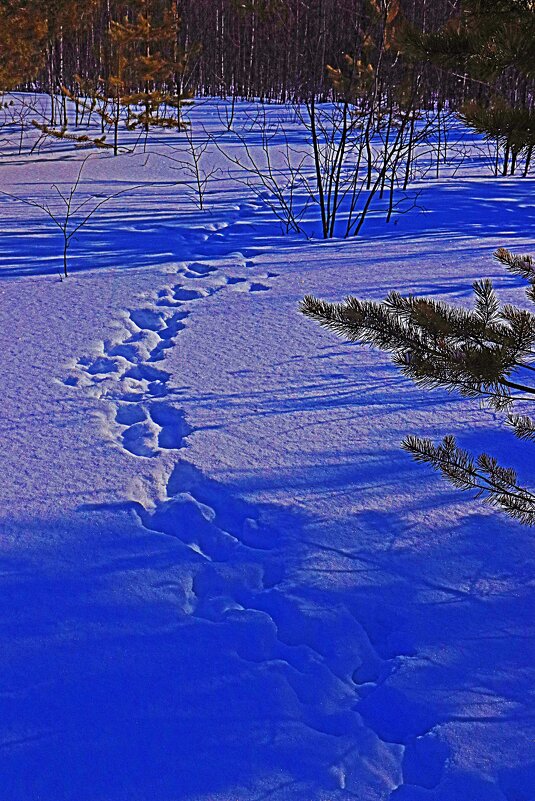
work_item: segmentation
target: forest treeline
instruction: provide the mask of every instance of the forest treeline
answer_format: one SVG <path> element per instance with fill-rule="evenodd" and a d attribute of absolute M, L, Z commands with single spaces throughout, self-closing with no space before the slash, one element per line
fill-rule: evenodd
<path fill-rule="evenodd" d="M 76 0 L 0 0 L 0 88 L 28 88 L 57 93 L 64 87 L 73 92 L 100 91 L 110 97 L 121 92 L 145 91 L 149 82 L 168 96 L 203 95 L 282 101 L 307 100 L 312 96 L 323 99 L 334 91 L 328 68 L 343 69 L 348 55 L 367 70 L 382 59 L 383 81 L 398 84 L 406 78 L 408 67 L 395 46 L 396 35 L 403 26 L 410 25 L 423 32 L 435 31 L 460 12 L 460 0 L 250 0 L 86 0 L 82 4 Z M 466 98 L 467 80 L 428 65 L 419 71 L 429 79 L 419 82 L 423 101 L 441 96 Z M 138 59 L 132 68 L 132 54 Z"/>
<path fill-rule="evenodd" d="M 188 125 L 182 114 L 182 105 L 197 95 L 301 103 L 309 107 L 318 101 L 333 100 L 340 104 L 343 136 L 363 124 L 366 143 L 386 127 L 388 134 L 406 126 L 411 141 L 418 111 L 459 111 L 467 124 L 497 144 L 496 173 L 503 150 L 503 173 L 514 172 L 522 156 L 527 176 L 535 144 L 535 14 L 531 0 L 259 0 L 84 0 L 0 0 L 0 93 L 14 89 L 48 93 L 51 97 L 49 123 L 31 121 L 47 136 L 72 137 L 79 145 L 88 142 L 87 134 L 68 133 L 69 109 L 74 107 L 74 128 L 98 116 L 102 135 L 91 140 L 93 146 L 112 147 L 117 154 L 121 125 L 129 130 L 158 126 L 182 130 Z M 113 131 L 113 145 L 104 140 Z"/>

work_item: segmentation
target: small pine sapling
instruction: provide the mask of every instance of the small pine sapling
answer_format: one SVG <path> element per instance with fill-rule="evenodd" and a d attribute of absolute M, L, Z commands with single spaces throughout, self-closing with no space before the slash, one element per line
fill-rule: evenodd
<path fill-rule="evenodd" d="M 117 73 L 113 78 L 121 89 L 117 94 L 117 103 L 128 109 L 127 127 L 131 130 L 141 127 L 147 134 L 151 126 L 183 130 L 187 127 L 181 116 L 182 107 L 192 102 L 192 92 L 183 91 L 184 77 L 190 54 L 179 47 L 180 15 L 167 2 L 161 7 L 153 2 L 135 0 L 132 4 L 133 20 L 112 21 L 110 32 L 112 43 L 116 52 Z"/>

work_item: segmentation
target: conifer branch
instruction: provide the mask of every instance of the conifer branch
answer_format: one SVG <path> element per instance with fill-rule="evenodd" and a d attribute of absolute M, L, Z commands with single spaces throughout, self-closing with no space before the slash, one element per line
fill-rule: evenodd
<path fill-rule="evenodd" d="M 474 311 L 452 307 L 442 302 L 392 292 L 383 303 L 362 301 L 350 296 L 343 304 L 331 304 L 308 295 L 302 302 L 301 311 L 327 328 L 352 341 L 377 347 L 390 353 L 395 364 L 409 377 L 424 388 L 444 388 L 449 391 L 458 390 L 467 397 L 481 396 L 492 400 L 495 406 L 502 408 L 518 399 L 509 390 L 535 396 L 535 387 L 511 378 L 519 368 L 534 369 L 526 360 L 535 341 L 535 317 L 529 313 L 509 306 L 500 307 L 489 280 L 475 283 L 476 306 Z"/>
<path fill-rule="evenodd" d="M 527 415 L 509 415 L 506 424 L 510 426 L 514 431 L 515 435 L 520 439 L 526 440 L 535 441 L 535 420 Z"/>
<path fill-rule="evenodd" d="M 510 516 L 527 525 L 535 526 L 535 494 L 518 484 L 516 473 L 512 468 L 505 468 L 499 465 L 494 457 L 481 453 L 476 460 L 466 451 L 457 445 L 454 436 L 445 436 L 441 444 L 435 445 L 430 439 L 411 436 L 406 437 L 402 444 L 403 449 L 410 453 L 416 461 L 429 464 L 457 488 L 463 491 L 474 491 L 477 497 L 481 497 L 489 504 L 504 511 Z"/>
<path fill-rule="evenodd" d="M 329 303 L 309 295 L 303 298 L 301 312 L 350 341 L 377 347 L 390 353 L 395 364 L 419 386 L 459 391 L 463 396 L 484 399 L 497 409 L 508 409 L 514 402 L 533 400 L 535 388 L 517 379 L 518 370 L 534 371 L 535 367 L 529 360 L 534 356 L 535 332 L 535 314 L 508 304 L 500 306 L 491 281 L 487 279 L 474 283 L 475 305 L 473 310 L 455 307 L 440 301 L 391 292 L 384 302 L 364 301 L 350 296 L 342 303 Z M 458 447 L 454 438 L 448 435 L 438 446 L 428 439 L 411 436 L 404 440 L 403 447 L 418 461 L 430 464 L 458 489 L 473 491 L 493 506 L 528 525 L 535 525 L 535 494 L 519 485 L 515 471 L 500 465 L 494 457 L 482 452 L 475 460 L 467 451 Z M 515 256 L 502 247 L 494 255 L 510 272 L 530 282 L 527 296 L 535 303 L 535 270 L 531 256 Z M 535 443 L 535 419 L 525 415 L 509 414 L 506 423 L 520 439 Z"/>
<path fill-rule="evenodd" d="M 35 120 L 31 120 L 31 124 L 37 129 L 47 136 L 61 140 L 69 140 L 75 142 L 77 146 L 93 146 L 100 149 L 111 149 L 113 146 L 105 142 L 105 136 L 96 137 L 92 138 L 85 134 L 80 135 L 67 132 L 67 128 L 55 129 L 45 124 L 40 123 Z"/>
<path fill-rule="evenodd" d="M 494 254 L 495 258 L 507 268 L 513 275 L 517 275 L 531 282 L 535 282 L 535 266 L 533 257 L 530 255 L 517 255 L 513 254 L 504 248 L 498 248 Z"/>

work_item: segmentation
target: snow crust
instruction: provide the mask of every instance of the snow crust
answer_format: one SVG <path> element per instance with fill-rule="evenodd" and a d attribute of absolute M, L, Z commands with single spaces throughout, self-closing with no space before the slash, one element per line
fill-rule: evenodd
<path fill-rule="evenodd" d="M 0 195 L 0 352 L 2 399 L 0 562 L 1 603 L 0 797 L 9 801 L 393 801 L 534 801 L 535 791 L 533 533 L 452 489 L 400 451 L 399 442 L 408 432 L 438 438 L 449 432 L 474 451 L 486 448 L 518 469 L 527 484 L 534 473 L 528 449 L 507 434 L 494 414 L 453 395 L 421 392 L 401 377 L 384 356 L 338 340 L 298 314 L 297 304 L 306 292 L 337 301 L 350 294 L 379 299 L 393 289 L 468 303 L 473 280 L 492 276 L 503 300 L 523 303 L 522 285 L 491 261 L 496 246 L 527 252 L 533 245 L 533 178 L 491 178 L 483 145 L 461 130 L 465 153 L 440 180 L 421 179 L 419 206 L 387 227 L 379 214 L 370 218 L 358 239 L 325 241 L 283 235 L 268 205 L 227 174 L 220 153 L 207 156 L 222 172 L 209 185 L 206 210 L 200 211 L 167 157 L 165 135 L 155 133 L 132 153 L 91 155 L 84 168 L 83 191 L 111 194 L 124 185 L 144 185 L 107 205 L 81 231 L 71 250 L 71 277 L 58 280 L 60 238 L 40 212 Z M 20 157 L 8 138 L 1 164 L 2 190 L 18 196 L 51 199 L 53 183 L 69 188 L 84 157 L 69 144 L 51 143 Z M 209 100 L 192 109 L 193 132 L 220 128 L 220 103 Z"/>

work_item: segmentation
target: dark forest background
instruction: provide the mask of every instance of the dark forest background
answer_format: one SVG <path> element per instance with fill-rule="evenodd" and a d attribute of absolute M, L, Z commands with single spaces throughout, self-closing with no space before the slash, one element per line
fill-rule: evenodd
<path fill-rule="evenodd" d="M 518 159 L 525 155 L 524 174 L 529 172 L 535 141 L 535 14 L 531 0 L 281 0 L 84 0 L 0 0 L 0 107 L 2 93 L 14 90 L 45 92 L 51 96 L 49 125 L 33 122 L 46 136 L 66 137 L 69 120 L 68 107 L 75 108 L 74 127 L 96 116 L 101 120 L 102 137 L 91 140 L 95 146 L 112 147 L 104 138 L 113 130 L 113 149 L 118 153 L 119 127 L 148 129 L 153 125 L 184 130 L 188 124 L 181 113 L 183 104 L 201 96 L 306 104 L 314 127 L 315 115 L 309 104 L 329 100 L 342 104 L 342 138 L 366 115 L 366 142 L 386 126 L 388 133 L 407 123 L 411 152 L 414 123 L 420 111 L 459 111 L 467 124 L 497 144 L 496 174 L 499 170 L 499 149 L 503 149 L 503 174 L 515 170 Z"/>
<path fill-rule="evenodd" d="M 334 90 L 327 67 L 343 70 L 347 54 L 364 64 L 376 66 L 381 56 L 384 82 L 402 82 L 408 69 L 395 44 L 397 32 L 408 24 L 425 33 L 437 30 L 460 13 L 459 0 L 257 0 L 85 0 L 28 0 L 21 2 L 0 0 L 0 89 L 21 88 L 61 91 L 62 85 L 74 92 L 98 86 L 111 95 L 110 79 L 118 76 L 119 41 L 113 25 L 134 24 L 142 17 L 155 29 L 168 29 L 158 42 L 137 42 L 142 50 L 161 53 L 165 59 L 174 61 L 174 70 L 154 76 L 155 82 L 176 93 L 281 101 L 327 98 Z M 464 75 L 453 76 L 434 67 L 421 65 L 423 101 L 442 96 L 465 98 L 468 81 Z M 127 90 L 139 88 L 139 78 L 131 74 Z"/>

